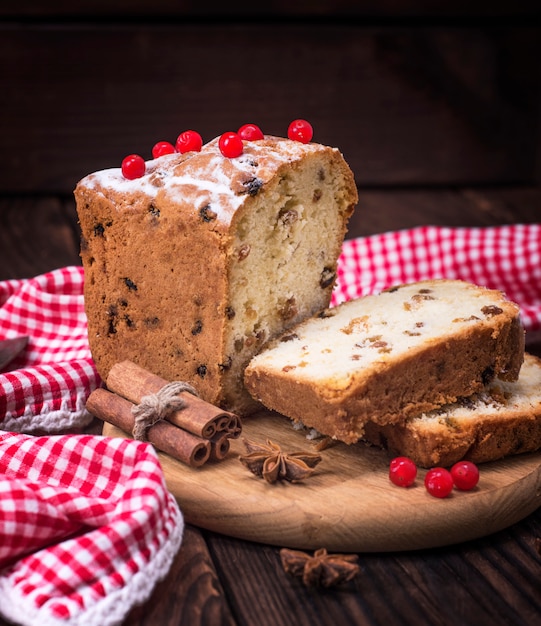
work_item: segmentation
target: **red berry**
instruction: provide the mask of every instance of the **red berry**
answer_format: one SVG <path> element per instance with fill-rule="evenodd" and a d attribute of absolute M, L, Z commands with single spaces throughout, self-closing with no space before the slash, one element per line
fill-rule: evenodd
<path fill-rule="evenodd" d="M 392 483 L 402 487 L 409 487 L 414 483 L 417 473 L 417 468 L 414 462 L 407 457 L 397 457 L 391 460 L 389 468 L 389 477 Z"/>
<path fill-rule="evenodd" d="M 146 165 L 144 159 L 140 156 L 136 154 L 132 154 L 127 156 L 123 159 L 121 167 L 123 176 L 127 179 L 131 180 L 139 178 L 143 176 L 146 169 Z"/>
<path fill-rule="evenodd" d="M 471 490 L 478 484 L 479 478 L 479 471 L 477 466 L 473 463 L 469 461 L 459 461 L 451 469 L 451 474 L 456 488 L 460 490 Z"/>
<path fill-rule="evenodd" d="M 171 154 L 175 152 L 175 148 L 170 142 L 164 141 L 160 141 L 153 146 L 152 153 L 153 158 L 155 159 L 167 154 Z"/>
<path fill-rule="evenodd" d="M 295 140 L 304 143 L 308 143 L 312 140 L 313 134 L 313 129 L 310 123 L 305 120 L 297 119 L 292 122 L 289 126 L 288 131 L 288 139 Z"/>
<path fill-rule="evenodd" d="M 203 142 L 200 134 L 195 131 L 191 130 L 187 130 L 180 134 L 177 139 L 176 144 L 176 150 L 180 153 L 184 153 L 192 151 L 198 152 L 201 150 Z"/>
<path fill-rule="evenodd" d="M 430 495 L 440 498 L 445 498 L 450 494 L 453 488 L 453 479 L 450 472 L 446 469 L 438 467 L 428 470 L 425 476 L 425 486 Z"/>
<path fill-rule="evenodd" d="M 240 137 L 244 140 L 251 141 L 264 139 L 264 135 L 260 128 L 257 125 L 249 123 L 250 124 L 245 124 L 239 128 L 238 133 Z"/>
<path fill-rule="evenodd" d="M 226 132 L 221 135 L 219 142 L 219 147 L 222 154 L 226 157 L 232 158 L 240 156 L 243 152 L 243 142 L 241 138 L 237 133 L 233 132 Z"/>

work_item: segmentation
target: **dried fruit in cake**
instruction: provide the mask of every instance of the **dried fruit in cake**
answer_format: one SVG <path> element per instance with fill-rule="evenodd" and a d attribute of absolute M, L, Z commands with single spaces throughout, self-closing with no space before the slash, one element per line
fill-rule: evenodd
<path fill-rule="evenodd" d="M 250 393 L 267 407 L 341 441 L 353 443 L 363 436 L 367 424 L 401 424 L 408 418 L 480 391 L 494 376 L 516 381 L 524 356 L 524 335 L 519 308 L 500 292 L 479 287 L 463 281 L 441 279 L 394 287 L 380 294 L 352 300 L 291 328 L 285 334 L 269 343 L 250 363 L 245 372 L 245 382 Z"/>

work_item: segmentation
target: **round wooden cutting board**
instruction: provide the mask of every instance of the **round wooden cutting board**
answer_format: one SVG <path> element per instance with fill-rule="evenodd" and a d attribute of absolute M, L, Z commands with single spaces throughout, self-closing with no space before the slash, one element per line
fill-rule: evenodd
<path fill-rule="evenodd" d="M 541 453 L 517 456 L 480 466 L 480 482 L 472 492 L 454 491 L 448 498 L 440 499 L 430 496 L 423 485 L 425 471 L 421 470 L 413 487 L 405 489 L 392 485 L 388 477 L 389 456 L 383 451 L 360 444 L 352 446 L 334 444 L 321 452 L 322 460 L 310 477 L 302 483 L 279 482 L 271 484 L 253 475 L 237 458 L 245 451 L 242 436 L 263 444 L 268 438 L 286 451 L 314 451 L 314 443 L 306 438 L 306 432 L 294 430 L 287 418 L 265 412 L 244 420 L 241 439 L 232 441 L 231 450 L 225 460 L 193 469 L 159 452 L 168 487 L 177 499 L 186 521 L 192 525 L 242 539 L 291 548 L 312 549 L 323 547 L 333 551 L 364 552 L 409 550 L 442 546 L 482 537 L 512 525 L 541 506 Z M 110 436 L 126 436 L 124 432 L 104 423 L 103 434 Z"/>

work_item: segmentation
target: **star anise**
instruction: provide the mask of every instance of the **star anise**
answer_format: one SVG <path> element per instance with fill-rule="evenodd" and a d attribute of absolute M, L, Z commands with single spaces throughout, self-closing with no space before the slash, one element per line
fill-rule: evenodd
<path fill-rule="evenodd" d="M 312 556 L 305 552 L 287 549 L 283 548 L 280 552 L 281 562 L 286 573 L 302 578 L 304 585 L 311 586 L 331 587 L 351 580 L 359 573 L 358 556 L 354 554 L 329 554 L 325 548 L 317 549 Z"/>
<path fill-rule="evenodd" d="M 285 454 L 278 445 L 267 439 L 267 445 L 244 439 L 244 443 L 248 454 L 239 457 L 240 461 L 253 473 L 257 476 L 262 477 L 269 483 L 274 483 L 278 480 L 283 480 L 295 483 L 299 482 L 311 475 L 315 467 L 321 460 L 321 456 L 315 453 L 300 451 Z"/>

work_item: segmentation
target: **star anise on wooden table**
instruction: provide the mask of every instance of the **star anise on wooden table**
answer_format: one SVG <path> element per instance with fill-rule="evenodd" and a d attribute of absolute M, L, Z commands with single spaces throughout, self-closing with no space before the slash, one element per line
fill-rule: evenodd
<path fill-rule="evenodd" d="M 358 556 L 354 554 L 329 554 L 325 548 L 317 549 L 312 556 L 305 552 L 283 548 L 280 552 L 281 562 L 286 573 L 302 578 L 304 585 L 309 586 L 331 587 L 351 580 L 359 573 Z"/>
<path fill-rule="evenodd" d="M 264 478 L 269 483 L 274 483 L 280 479 L 294 483 L 300 482 L 312 474 L 322 457 L 318 454 L 310 452 L 298 451 L 286 453 L 281 450 L 280 446 L 267 439 L 267 444 L 261 444 L 244 438 L 247 454 L 238 458 L 254 475 Z"/>

